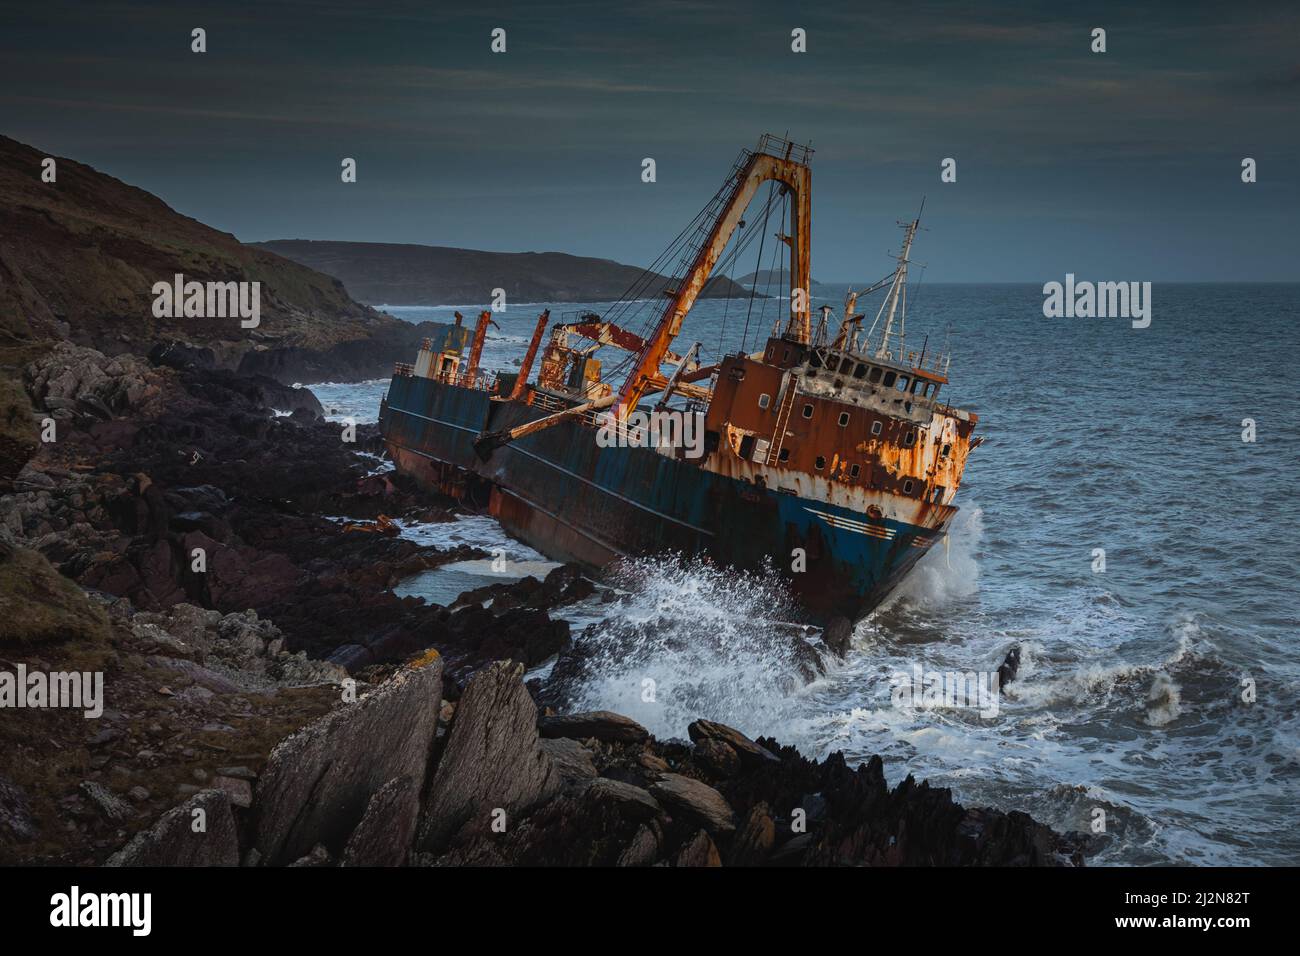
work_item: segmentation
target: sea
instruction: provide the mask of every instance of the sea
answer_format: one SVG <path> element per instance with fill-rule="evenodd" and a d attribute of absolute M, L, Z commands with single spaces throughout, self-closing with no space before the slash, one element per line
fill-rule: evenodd
<path fill-rule="evenodd" d="M 1295 406 L 1300 364 L 1300 284 L 1156 284 L 1152 288 L 1150 326 L 1136 329 L 1127 318 L 1045 318 L 1041 285 L 921 285 L 910 292 L 906 343 L 951 354 L 947 401 L 976 413 L 983 444 L 972 453 L 956 502 L 961 508 L 944 546 L 933 548 L 885 605 L 856 627 L 849 657 L 809 683 L 797 678 L 789 640 L 790 602 L 774 582 L 664 558 L 644 558 L 610 577 L 618 600 L 562 608 L 577 640 L 591 643 L 596 660 L 574 703 L 628 714 L 663 738 L 685 737 L 689 721 L 703 716 L 790 744 L 817 759 L 839 750 L 853 763 L 879 753 L 891 784 L 911 775 L 951 789 L 959 802 L 1025 811 L 1054 828 L 1094 833 L 1100 848 L 1089 864 L 1300 864 L 1300 500 L 1290 482 L 1300 476 L 1300 427 Z M 405 526 L 402 533 L 426 543 L 479 545 L 499 558 L 440 568 L 404 581 L 399 591 L 444 604 L 470 587 L 549 570 L 551 561 L 507 536 L 490 517 L 471 515 L 450 523 Z M 688 316 L 677 346 L 700 340 L 704 359 L 761 345 L 783 307 L 777 299 L 700 300 Z M 646 326 L 662 303 L 511 303 L 487 337 L 484 366 L 516 369 L 542 307 L 558 322 L 594 311 L 635 330 Z M 1014 645 L 1022 649 L 1018 677 L 1002 689 L 996 714 L 899 698 L 903 675 L 994 671 Z M 387 380 L 308 384 L 334 419 L 375 420 Z M 474 316 L 483 306 L 391 307 L 384 310 L 407 321 L 450 321 L 455 309 Z M 842 305 L 845 286 L 816 287 L 812 307 Z M 870 322 L 880 298 L 859 301 Z"/>

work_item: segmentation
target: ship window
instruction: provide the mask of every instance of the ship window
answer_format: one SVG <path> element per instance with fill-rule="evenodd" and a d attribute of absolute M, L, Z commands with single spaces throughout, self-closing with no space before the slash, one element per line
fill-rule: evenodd
<path fill-rule="evenodd" d="M 839 368 L 840 374 L 848 374 L 853 367 L 854 363 L 851 359 L 846 357 L 842 359 Z"/>
<path fill-rule="evenodd" d="M 783 349 L 782 362 L 788 362 L 790 355 L 790 350 L 787 348 Z"/>
<path fill-rule="evenodd" d="M 838 422 L 841 427 L 847 426 L 850 417 L 848 412 L 842 412 L 839 417 Z"/>
<path fill-rule="evenodd" d="M 778 456 L 778 460 L 783 463 L 788 461 L 790 454 L 790 450 L 787 448 L 782 448 Z"/>
<path fill-rule="evenodd" d="M 908 385 L 908 377 L 904 375 L 898 376 L 896 387 L 901 392 L 906 392 Z"/>
<path fill-rule="evenodd" d="M 770 395 L 763 393 L 758 397 L 758 405 L 760 409 L 767 409 L 770 405 L 771 400 Z"/>
<path fill-rule="evenodd" d="M 950 444 L 944 444 L 941 449 L 941 457 L 946 458 L 950 454 L 951 446 Z"/>
<path fill-rule="evenodd" d="M 905 447 L 912 447 L 915 443 L 916 437 L 916 433 L 910 430 L 904 437 L 904 443 Z"/>
<path fill-rule="evenodd" d="M 879 367 L 871 367 L 868 382 L 872 384 L 878 383 L 881 379 L 882 371 Z"/>
<path fill-rule="evenodd" d="M 751 435 L 746 435 L 742 437 L 739 448 L 739 455 L 742 459 L 747 460 L 751 458 L 755 443 L 755 436 Z"/>
<path fill-rule="evenodd" d="M 893 385 L 897 376 L 895 372 L 891 371 L 884 373 L 883 386 L 887 388 Z"/>
<path fill-rule="evenodd" d="M 925 393 L 926 383 L 919 379 L 915 379 L 913 382 L 912 391 L 913 394 L 923 396 Z"/>
<path fill-rule="evenodd" d="M 873 436 L 877 436 L 881 434 L 882 430 L 882 424 L 879 420 L 872 423 L 871 429 L 871 433 Z"/>
<path fill-rule="evenodd" d="M 909 479 L 904 482 L 903 489 L 903 494 L 907 495 L 911 494 L 914 486 L 914 482 Z"/>
<path fill-rule="evenodd" d="M 825 466 L 825 460 L 823 456 L 818 456 L 815 461 L 815 469 L 821 471 Z"/>
<path fill-rule="evenodd" d="M 850 476 L 853 478 L 857 478 L 860 473 L 860 465 L 856 463 L 851 466 L 850 471 Z"/>
<path fill-rule="evenodd" d="M 809 364 L 815 368 L 821 368 L 823 364 L 821 357 L 816 351 L 813 351 L 809 359 Z"/>
<path fill-rule="evenodd" d="M 802 414 L 805 419 L 811 419 L 813 416 L 813 404 L 805 404 Z"/>
<path fill-rule="evenodd" d="M 858 363 L 853 370 L 853 377 L 856 379 L 862 379 L 868 372 L 867 366 Z"/>

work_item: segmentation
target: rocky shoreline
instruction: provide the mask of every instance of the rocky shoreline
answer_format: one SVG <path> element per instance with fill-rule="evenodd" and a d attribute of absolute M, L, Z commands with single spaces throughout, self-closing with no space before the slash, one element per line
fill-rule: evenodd
<path fill-rule="evenodd" d="M 6 711 L 0 737 L 0 862 L 133 865 L 1080 865 L 1089 847 L 1082 836 L 1058 834 L 1021 813 L 960 807 L 946 791 L 909 778 L 889 788 L 879 758 L 851 768 L 839 753 L 815 762 L 770 738 L 751 739 L 700 714 L 679 739 L 661 740 L 616 713 L 564 713 L 563 675 L 582 667 L 583 653 L 553 609 L 589 597 L 597 586 L 572 568 L 468 592 L 445 608 L 392 592 L 406 576 L 484 552 L 426 547 L 390 533 L 383 516 L 453 521 L 457 506 L 422 495 L 360 453 L 380 451 L 374 426 L 359 426 L 349 442 L 341 425 L 324 421 L 313 395 L 270 378 L 222 370 L 185 349 L 159 347 L 148 356 L 110 355 L 62 342 L 27 366 L 0 399 L 0 609 L 7 623 L 0 641 L 0 667 L 104 673 L 102 717 L 45 708 Z M 847 648 L 847 630 L 835 629 L 797 655 L 804 677 Z M 525 672 L 558 655 L 554 682 L 525 681 Z M 52 421 L 56 439 L 40 440 Z"/>

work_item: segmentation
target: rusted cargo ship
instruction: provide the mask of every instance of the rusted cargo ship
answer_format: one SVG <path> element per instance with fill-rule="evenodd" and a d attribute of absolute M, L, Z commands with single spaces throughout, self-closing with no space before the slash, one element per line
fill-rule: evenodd
<path fill-rule="evenodd" d="M 381 408 L 381 430 L 397 469 L 493 514 L 508 532 L 553 558 L 598 568 L 629 555 L 674 552 L 748 570 L 780 573 L 815 624 L 841 615 L 855 621 L 870 613 L 945 532 L 957 510 L 954 504 L 978 417 L 941 401 L 949 358 L 926 347 L 909 352 L 905 344 L 909 254 L 920 218 L 904 224 L 906 237 L 893 272 L 867 290 L 848 294 L 838 324 L 825 305 L 813 329 L 809 297 L 810 149 L 768 135 L 740 156 L 722 187 L 681 238 L 677 270 L 643 335 L 612 322 L 616 308 L 553 327 L 534 383 L 527 381 L 550 317 L 542 313 L 519 373 L 487 373 L 478 368 L 491 313 L 481 313 L 468 349 L 427 341 L 413 365 L 398 365 Z M 708 366 L 695 361 L 698 343 L 680 356 L 669 349 L 762 184 L 770 183 L 763 230 L 776 203 L 782 207 L 781 241 L 789 250 L 790 307 L 759 352 L 737 351 Z M 655 412 L 689 430 L 687 415 L 702 423 L 702 443 L 655 442 Z M 601 348 L 625 352 L 618 384 L 602 381 Z M 874 322 L 864 333 L 857 300 L 873 291 L 885 292 Z"/>

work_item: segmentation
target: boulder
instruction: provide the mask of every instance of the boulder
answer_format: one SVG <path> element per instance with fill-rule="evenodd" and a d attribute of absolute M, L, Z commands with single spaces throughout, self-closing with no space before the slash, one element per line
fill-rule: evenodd
<path fill-rule="evenodd" d="M 404 776 L 423 781 L 436 729 L 442 682 L 442 660 L 435 656 L 403 669 L 354 703 L 345 704 L 282 741 L 272 752 L 259 779 L 255 799 L 255 845 L 266 865 L 286 865 L 308 854 L 316 844 L 341 848 L 363 818 L 373 795 L 392 779 Z"/>
<path fill-rule="evenodd" d="M 717 848 L 705 830 L 698 830 L 695 835 L 680 848 L 673 862 L 674 867 L 721 867 L 721 860 Z"/>
<path fill-rule="evenodd" d="M 705 740 L 715 740 L 726 744 L 738 754 L 742 763 L 749 766 L 770 762 L 779 762 L 775 755 L 735 729 L 719 723 L 701 719 L 695 721 L 688 726 L 688 734 L 691 740 L 697 744 Z"/>
<path fill-rule="evenodd" d="M 821 636 L 823 642 L 838 658 L 844 659 L 850 648 L 853 629 L 853 624 L 845 617 L 835 617 L 829 621 Z"/>
<path fill-rule="evenodd" d="M 761 802 L 752 807 L 732 841 L 729 852 L 729 864 L 735 866 L 757 866 L 762 864 L 770 853 L 775 842 L 775 825 L 767 802 Z"/>
<path fill-rule="evenodd" d="M 112 867 L 238 866 L 240 857 L 236 826 L 227 793 L 219 790 L 202 790 L 184 803 L 164 813 L 153 826 L 137 834 L 126 846 L 111 857 L 104 865 Z M 203 824 L 203 832 L 195 832 L 200 819 Z"/>
<path fill-rule="evenodd" d="M 466 824 L 488 828 L 493 810 L 504 809 L 510 817 L 558 793 L 564 782 L 548 753 L 539 746 L 536 706 L 522 681 L 523 666 L 503 660 L 485 667 L 471 680 L 459 702 L 454 724 L 428 794 L 417 845 L 422 852 L 439 852 L 447 846 L 453 836 Z"/>
<path fill-rule="evenodd" d="M 604 804 L 615 807 L 624 818 L 638 822 L 648 821 L 662 814 L 662 808 L 656 799 L 647 791 L 634 785 L 613 779 L 601 777 L 594 780 L 585 790 L 585 798 L 594 804 Z"/>
<path fill-rule="evenodd" d="M 391 867 L 404 865 L 415 834 L 419 816 L 419 786 L 408 775 L 392 779 L 371 797 L 362 819 L 346 844 L 340 861 L 343 866 L 376 866 Z"/>
<path fill-rule="evenodd" d="M 576 714 L 541 717 L 538 725 L 541 735 L 548 738 L 596 739 L 608 742 L 641 743 L 648 739 L 649 733 L 643 726 L 629 718 L 609 711 L 596 711 Z"/>
<path fill-rule="evenodd" d="M 650 793 L 675 814 L 682 814 L 716 833 L 729 833 L 735 830 L 734 814 L 731 807 L 717 790 L 697 780 L 677 774 L 666 773 L 650 787 Z"/>
<path fill-rule="evenodd" d="M 719 740 L 704 738 L 695 745 L 694 758 L 697 763 L 719 777 L 726 778 L 733 776 L 740 770 L 741 762 L 737 753 L 730 745 Z"/>
<path fill-rule="evenodd" d="M 592 753 L 578 741 L 565 738 L 540 740 L 539 747 L 546 752 L 566 785 L 580 787 L 597 777 L 597 771 L 592 759 Z"/>
<path fill-rule="evenodd" d="M 616 865 L 620 867 L 640 867 L 649 866 L 653 864 L 658 853 L 659 847 L 658 839 L 651 828 L 643 824 L 637 830 L 618 858 Z"/>

